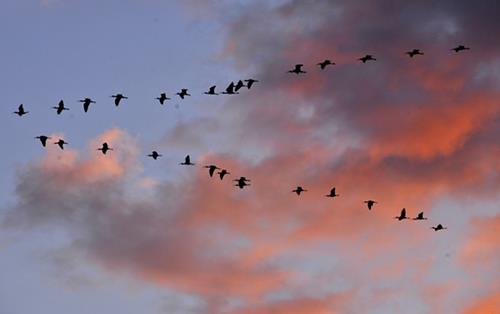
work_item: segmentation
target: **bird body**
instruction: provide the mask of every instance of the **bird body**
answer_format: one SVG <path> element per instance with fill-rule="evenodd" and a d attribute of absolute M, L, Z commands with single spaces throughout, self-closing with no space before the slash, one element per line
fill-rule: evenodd
<path fill-rule="evenodd" d="M 368 61 L 374 61 L 378 60 L 376 59 L 371 55 L 365 55 L 365 56 L 358 59 L 359 60 L 363 62 L 364 63 L 366 63 Z"/>
<path fill-rule="evenodd" d="M 216 86 L 214 85 L 215 86 L 211 86 L 207 92 L 204 92 L 204 94 L 211 95 L 217 95 L 219 94 L 215 92 L 215 90 Z"/>
<path fill-rule="evenodd" d="M 209 176 L 212 177 L 215 171 L 216 170 L 220 170 L 220 168 L 215 165 L 209 165 L 204 167 L 209 169 Z"/>
<path fill-rule="evenodd" d="M 185 157 L 185 161 L 182 163 L 179 164 L 181 165 L 194 165 L 196 164 L 192 163 L 191 164 L 190 155 L 188 155 Z"/>
<path fill-rule="evenodd" d="M 51 108 L 56 109 L 57 114 L 59 115 L 65 110 L 69 110 L 69 108 L 66 108 L 64 104 L 64 101 L 62 100 L 60 100 L 58 104 L 58 106 L 54 107 Z"/>
<path fill-rule="evenodd" d="M 114 98 L 114 102 L 117 107 L 119 106 L 121 100 L 124 99 L 128 99 L 128 97 L 124 96 L 125 95 L 118 93 L 120 94 L 113 95 L 110 97 Z"/>
<path fill-rule="evenodd" d="M 178 94 L 180 98 L 183 99 L 186 97 L 184 96 L 192 96 L 188 93 L 188 89 L 181 89 L 181 92 L 177 93 L 177 96 Z"/>
<path fill-rule="evenodd" d="M 457 53 L 461 51 L 468 50 L 470 50 L 470 47 L 465 47 L 464 45 L 460 45 L 454 48 L 451 49 Z"/>
<path fill-rule="evenodd" d="M 57 145 L 61 148 L 60 149 L 64 150 L 64 145 L 69 144 L 62 139 L 59 139 L 58 142 L 53 143 Z"/>
<path fill-rule="evenodd" d="M 247 82 L 247 89 L 251 89 L 252 85 L 257 82 L 259 82 L 258 80 L 252 79 L 248 79 L 244 81 Z"/>
<path fill-rule="evenodd" d="M 238 179 L 233 180 L 238 183 L 234 186 L 240 187 L 238 188 L 242 189 L 246 186 L 250 186 L 250 184 L 248 184 L 248 182 L 252 181 L 244 177 L 241 177 Z"/>
<path fill-rule="evenodd" d="M 371 210 L 374 204 L 378 203 L 377 202 L 372 200 L 366 200 L 368 201 L 363 202 L 367 204 L 369 210 Z"/>
<path fill-rule="evenodd" d="M 153 151 L 152 153 L 147 156 L 154 158 L 152 159 L 157 160 L 159 156 L 160 157 L 163 156 L 156 151 Z"/>
<path fill-rule="evenodd" d="M 108 151 L 113 150 L 113 148 L 110 148 L 107 142 L 104 142 L 102 145 L 102 147 L 97 149 L 98 150 L 102 151 L 103 154 L 106 155 Z"/>
<path fill-rule="evenodd" d="M 162 106 L 166 100 L 170 100 L 171 99 L 167 97 L 166 94 L 167 93 L 161 93 L 160 97 L 155 98 L 158 100 L 159 100 L 159 101 Z"/>
<path fill-rule="evenodd" d="M 49 137 L 44 135 L 41 135 L 34 138 L 39 139 L 43 147 L 46 147 L 47 140 L 52 138 Z"/>
<path fill-rule="evenodd" d="M 291 191 L 294 192 L 298 195 L 299 195 L 303 192 L 304 192 L 308 191 L 304 189 L 300 186 L 297 186 L 297 188 Z"/>
<path fill-rule="evenodd" d="M 230 174 L 226 169 L 223 169 L 219 172 L 218 173 L 219 175 L 221 180 L 223 180 L 224 176 Z"/>
<path fill-rule="evenodd" d="M 288 73 L 293 73 L 297 75 L 301 74 L 302 73 L 307 73 L 307 72 L 302 70 L 303 64 L 296 64 L 294 68 L 294 69 L 288 71 Z"/>
<path fill-rule="evenodd" d="M 401 211 L 400 216 L 396 216 L 395 219 L 398 219 L 400 221 L 405 219 L 409 219 L 406 215 L 406 210 L 404 207 Z"/>
<path fill-rule="evenodd" d="M 325 60 L 317 64 L 319 67 L 320 65 L 321 70 L 323 70 L 329 65 L 335 65 L 335 63 L 328 59 Z"/>
<path fill-rule="evenodd" d="M 414 49 L 405 53 L 408 55 L 412 58 L 417 55 L 424 55 L 424 53 L 418 49 Z"/>
<path fill-rule="evenodd" d="M 430 227 L 435 230 L 433 231 L 437 231 L 446 229 L 448 228 L 444 227 L 440 224 L 439 224 L 435 227 Z"/>
<path fill-rule="evenodd" d="M 332 188 L 330 192 L 330 194 L 326 195 L 326 197 L 330 197 L 333 198 L 339 196 L 339 194 L 336 194 L 336 188 Z"/>
<path fill-rule="evenodd" d="M 90 104 L 95 104 L 96 102 L 89 98 L 85 98 L 85 99 L 78 101 L 82 103 L 83 103 L 84 112 L 88 112 L 88 110 L 90 106 Z"/>
<path fill-rule="evenodd" d="M 412 219 L 415 220 L 426 220 L 428 219 L 424 217 L 424 213 L 422 212 L 421 212 L 417 215 L 418 216 Z"/>
<path fill-rule="evenodd" d="M 18 106 L 18 110 L 12 113 L 16 114 L 21 117 L 26 114 L 30 112 L 29 111 L 25 111 L 23 104 L 21 104 Z"/>
<path fill-rule="evenodd" d="M 234 82 L 231 82 L 228 86 L 224 92 L 222 92 L 222 94 L 226 94 L 230 95 L 239 94 L 239 93 L 235 91 L 235 86 Z"/>

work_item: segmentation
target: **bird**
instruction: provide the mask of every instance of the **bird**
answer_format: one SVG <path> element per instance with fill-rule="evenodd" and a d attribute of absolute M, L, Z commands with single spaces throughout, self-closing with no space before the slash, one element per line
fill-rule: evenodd
<path fill-rule="evenodd" d="M 58 142 L 53 143 L 57 145 L 63 150 L 64 150 L 64 145 L 67 144 L 69 144 L 62 139 L 59 139 Z"/>
<path fill-rule="evenodd" d="M 171 99 L 167 97 L 166 94 L 167 93 L 161 93 L 159 98 L 158 96 L 156 99 L 159 100 L 160 104 L 163 105 L 166 100 L 170 100 Z"/>
<path fill-rule="evenodd" d="M 245 86 L 245 85 L 242 80 L 239 80 L 235 86 L 235 92 L 236 92 L 240 89 Z"/>
<path fill-rule="evenodd" d="M 319 67 L 320 65 L 321 70 L 323 70 L 329 65 L 335 65 L 335 63 L 328 59 L 325 60 L 317 64 Z"/>
<path fill-rule="evenodd" d="M 215 165 L 209 165 L 204 167 L 209 169 L 209 176 L 212 177 L 215 171 L 216 170 L 220 170 L 220 168 Z"/>
<path fill-rule="evenodd" d="M 393 218 L 400 220 L 399 221 L 406 219 L 408 219 L 410 218 L 406 216 L 406 210 L 404 207 L 401 211 L 400 216 L 397 216 Z"/>
<path fill-rule="evenodd" d="M 228 95 L 240 94 L 234 90 L 235 86 L 234 82 L 231 82 L 223 93 L 222 91 L 222 94 L 230 94 Z"/>
<path fill-rule="evenodd" d="M 157 158 L 163 156 L 156 151 L 152 151 L 152 153 L 148 155 L 148 157 L 152 157 L 155 160 L 157 160 Z"/>
<path fill-rule="evenodd" d="M 219 172 L 218 173 L 219 175 L 221 180 L 223 180 L 223 177 L 226 175 L 231 174 L 225 169 L 223 169 Z"/>
<path fill-rule="evenodd" d="M 446 229 L 448 228 L 444 227 L 440 224 L 439 223 L 436 227 L 432 227 L 430 228 L 435 230 L 433 231 L 437 231 L 441 230 Z"/>
<path fill-rule="evenodd" d="M 416 55 L 424 55 L 424 53 L 418 49 L 414 49 L 410 51 L 407 51 L 406 53 L 408 56 L 412 58 Z"/>
<path fill-rule="evenodd" d="M 118 107 L 120 103 L 121 100 L 124 99 L 128 99 L 128 97 L 127 97 L 122 94 L 119 93 L 115 95 L 110 96 L 116 100 L 114 100 L 115 106 L 117 106 Z"/>
<path fill-rule="evenodd" d="M 332 188 L 330 192 L 331 193 L 325 196 L 328 197 L 333 197 L 331 198 L 339 196 L 339 194 L 336 194 L 336 188 Z"/>
<path fill-rule="evenodd" d="M 470 50 L 470 47 L 465 47 L 464 45 L 460 45 L 454 48 L 451 49 L 457 53 L 461 51 L 468 50 Z"/>
<path fill-rule="evenodd" d="M 371 210 L 374 204 L 378 203 L 377 202 L 372 200 L 368 200 L 363 202 L 366 203 L 368 207 L 369 210 Z"/>
<path fill-rule="evenodd" d="M 300 186 L 296 186 L 298 187 L 294 190 L 291 191 L 294 192 L 298 195 L 300 195 L 302 191 L 303 192 L 304 192 L 308 191 L 304 189 Z"/>
<path fill-rule="evenodd" d="M 18 107 L 18 111 L 12 112 L 15 114 L 16 114 L 21 117 L 22 116 L 28 113 L 29 113 L 29 111 L 25 111 L 23 104 L 20 104 Z"/>
<path fill-rule="evenodd" d="M 175 94 L 180 95 L 178 96 L 182 99 L 184 99 L 185 96 L 192 96 L 188 93 L 188 89 L 181 89 L 181 92 Z"/>
<path fill-rule="evenodd" d="M 378 60 L 376 59 L 371 55 L 366 55 L 363 57 L 357 59 L 361 61 L 364 63 L 367 63 L 365 62 L 372 60 L 370 61 L 374 61 Z"/>
<path fill-rule="evenodd" d="M 58 110 L 56 111 L 59 116 L 64 110 L 69 110 L 69 108 L 66 108 L 64 104 L 64 101 L 62 100 L 60 100 L 58 104 L 59 105 L 51 108 Z"/>
<path fill-rule="evenodd" d="M 238 179 L 233 180 L 238 183 L 234 186 L 240 187 L 238 188 L 242 189 L 246 186 L 250 186 L 251 185 L 247 183 L 251 181 L 252 180 L 246 179 L 245 177 L 241 177 Z"/>
<path fill-rule="evenodd" d="M 105 156 L 110 149 L 112 152 L 113 148 L 110 148 L 107 142 L 104 142 L 102 145 L 102 147 L 97 149 L 98 150 L 102 151 L 102 152 Z"/>
<path fill-rule="evenodd" d="M 421 212 L 417 215 L 418 216 L 412 219 L 415 220 L 427 220 L 427 218 L 423 216 L 424 214 L 425 213 Z"/>
<path fill-rule="evenodd" d="M 185 161 L 182 163 L 179 164 L 181 165 L 194 165 L 196 164 L 192 163 L 191 164 L 190 155 L 188 155 L 185 157 Z"/>
<path fill-rule="evenodd" d="M 43 147 L 46 147 L 47 140 L 52 138 L 44 135 L 41 135 L 34 138 L 39 139 Z"/>
<path fill-rule="evenodd" d="M 215 92 L 216 85 L 212 86 L 211 86 L 207 92 L 204 92 L 204 94 L 211 95 L 217 95 L 219 94 Z"/>
<path fill-rule="evenodd" d="M 84 112 L 87 112 L 89 108 L 90 104 L 95 104 L 96 102 L 89 98 L 86 98 L 82 100 L 79 100 L 79 102 L 83 103 Z"/>
<path fill-rule="evenodd" d="M 294 73 L 298 75 L 302 73 L 307 73 L 307 72 L 302 70 L 303 64 L 296 64 L 293 70 L 289 70 L 288 73 Z"/>
<path fill-rule="evenodd" d="M 260 81 L 253 79 L 248 79 L 243 81 L 247 82 L 247 86 L 246 84 L 247 89 L 251 89 L 251 88 L 254 83 L 255 83 Z"/>

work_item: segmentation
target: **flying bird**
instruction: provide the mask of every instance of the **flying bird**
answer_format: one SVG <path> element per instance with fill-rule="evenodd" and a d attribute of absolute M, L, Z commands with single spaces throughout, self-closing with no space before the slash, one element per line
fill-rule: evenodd
<path fill-rule="evenodd" d="M 156 151 L 153 151 L 152 153 L 148 155 L 148 157 L 152 157 L 155 160 L 159 159 L 157 158 L 163 156 Z"/>
<path fill-rule="evenodd" d="M 185 96 L 192 96 L 188 93 L 188 89 L 181 89 L 181 92 L 175 94 L 180 95 L 178 96 L 182 99 L 184 99 Z"/>
<path fill-rule="evenodd" d="M 219 94 L 215 92 L 216 85 L 212 86 L 211 86 L 207 92 L 204 92 L 204 94 L 211 95 L 217 95 Z"/>
<path fill-rule="evenodd" d="M 302 73 L 307 73 L 307 72 L 302 70 L 303 64 L 296 64 L 293 70 L 289 70 L 288 73 L 296 73 L 294 74 L 298 75 Z"/>
<path fill-rule="evenodd" d="M 433 231 L 437 231 L 446 229 L 448 228 L 444 227 L 440 224 L 439 223 L 436 227 L 432 227 L 430 228 L 435 230 Z"/>
<path fill-rule="evenodd" d="M 304 192 L 308 191 L 304 189 L 300 186 L 299 186 L 295 189 L 291 191 L 294 192 L 298 195 L 299 195 L 303 192 Z"/>
<path fill-rule="evenodd" d="M 242 80 L 239 80 L 235 86 L 235 92 L 236 92 L 240 89 L 245 86 L 245 85 Z"/>
<path fill-rule="evenodd" d="M 404 207 L 401 211 L 400 216 L 397 216 L 393 218 L 400 220 L 399 221 L 406 219 L 408 219 L 410 218 L 406 216 L 406 210 Z"/>
<path fill-rule="evenodd" d="M 365 55 L 365 56 L 358 59 L 359 60 L 363 62 L 364 63 L 366 63 L 368 61 L 374 61 L 378 60 L 376 59 L 371 55 Z"/>
<path fill-rule="evenodd" d="M 247 183 L 251 181 L 252 180 L 246 179 L 245 177 L 241 177 L 238 179 L 233 180 L 238 183 L 234 186 L 240 187 L 238 188 L 242 189 L 246 186 L 250 186 L 251 185 Z"/>
<path fill-rule="evenodd" d="M 451 49 L 457 53 L 461 51 L 468 50 L 470 50 L 470 47 L 465 47 L 464 45 L 460 45 L 454 48 Z"/>
<path fill-rule="evenodd" d="M 65 110 L 69 110 L 69 108 L 66 108 L 64 104 L 64 101 L 62 100 L 60 100 L 58 104 L 59 105 L 51 108 L 56 109 L 57 114 L 59 115 Z"/>
<path fill-rule="evenodd" d="M 120 94 L 113 95 L 110 97 L 114 98 L 114 102 L 117 107 L 119 106 L 121 100 L 124 99 L 128 99 L 128 97 L 124 96 L 125 95 L 118 93 Z"/>
<path fill-rule="evenodd" d="M 170 100 L 171 99 L 167 97 L 166 94 L 167 93 L 161 93 L 159 98 L 158 96 L 156 99 L 159 100 L 160 104 L 163 105 L 166 100 Z"/>
<path fill-rule="evenodd" d="M 251 89 L 252 85 L 257 82 L 259 82 L 258 80 L 252 79 L 248 79 L 244 81 L 247 82 L 247 85 L 246 85 L 248 89 Z"/>
<path fill-rule="evenodd" d="M 39 139 L 43 147 L 46 147 L 47 141 L 47 140 L 52 138 L 49 137 L 44 135 L 40 135 L 42 136 L 38 136 L 34 138 Z"/>
<path fill-rule="evenodd" d="M 328 197 L 333 197 L 331 198 L 339 196 L 339 194 L 336 194 L 336 188 L 332 188 L 330 192 L 331 193 L 325 196 Z"/>
<path fill-rule="evenodd" d="M 194 165 L 196 164 L 192 163 L 191 164 L 190 155 L 188 155 L 185 157 L 185 161 L 182 163 L 179 164 L 181 165 Z"/>
<path fill-rule="evenodd" d="M 64 150 L 64 145 L 69 144 L 62 139 L 59 139 L 58 142 L 53 143 L 57 145 L 63 150 Z"/>
<path fill-rule="evenodd" d="M 234 82 L 231 82 L 228 86 L 224 92 L 221 93 L 223 94 L 227 94 L 229 95 L 240 94 L 233 89 L 235 89 L 235 85 Z"/>
<path fill-rule="evenodd" d="M 323 70 L 329 65 L 335 65 L 335 63 L 328 59 L 325 60 L 317 64 L 319 67 L 320 65 L 321 70 Z"/>
<path fill-rule="evenodd" d="M 414 49 L 410 51 L 407 51 L 406 53 L 408 56 L 412 58 L 417 55 L 424 55 L 424 53 L 419 49 Z"/>
<path fill-rule="evenodd" d="M 104 142 L 102 145 L 102 147 L 97 149 L 98 150 L 102 151 L 103 154 L 106 155 L 108 151 L 113 150 L 113 148 L 110 148 L 107 142 Z"/>
<path fill-rule="evenodd" d="M 18 110 L 12 113 L 16 114 L 21 117 L 22 116 L 28 113 L 29 113 L 29 111 L 25 111 L 23 104 L 21 104 L 18 106 Z"/>
<path fill-rule="evenodd" d="M 418 216 L 412 219 L 415 220 L 427 220 L 427 219 L 425 216 L 424 218 L 424 214 L 425 213 L 421 212 L 417 215 Z"/>
<path fill-rule="evenodd" d="M 372 200 L 368 200 L 363 202 L 366 203 L 368 207 L 369 210 L 371 210 L 374 204 L 378 203 L 377 202 Z"/>
<path fill-rule="evenodd" d="M 210 177 L 212 177 L 215 171 L 216 170 L 220 170 L 220 168 L 214 165 L 208 165 L 210 166 L 206 166 L 204 167 L 209 169 L 209 173 Z"/>
<path fill-rule="evenodd" d="M 225 169 L 223 169 L 219 172 L 218 173 L 219 175 L 221 180 L 223 180 L 223 179 L 225 175 L 229 175 L 230 173 Z"/>
<path fill-rule="evenodd" d="M 84 112 L 87 112 L 89 108 L 90 104 L 95 104 L 96 102 L 89 98 L 86 98 L 82 100 L 79 100 L 79 102 L 83 103 Z"/>

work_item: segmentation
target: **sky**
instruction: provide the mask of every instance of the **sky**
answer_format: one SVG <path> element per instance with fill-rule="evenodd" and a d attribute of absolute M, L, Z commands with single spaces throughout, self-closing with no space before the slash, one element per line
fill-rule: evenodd
<path fill-rule="evenodd" d="M 0 314 L 60 313 L 237 314 L 429 313 L 500 314 L 500 30 L 499 1 L 421 1 L 409 3 L 388 0 L 366 1 L 276 1 L 46 0 L 0 1 L 0 84 L 2 92 L 0 130 L 5 137 L 0 172 Z M 214 84 L 220 92 L 231 82 L 251 78 L 259 80 L 251 89 L 243 88 L 238 95 L 203 95 Z M 204 165 L 214 164 L 231 172 L 224 180 L 209 177 Z M 394 219 L 404 207 L 412 218 L 423 211 L 427 221 Z M 251 185 L 240 191 L 231 181 L 242 176 L 251 179 Z M 85 114 L 79 101 L 87 96 L 97 101 Z M 70 109 L 59 116 L 52 109 L 62 98 Z M 115 150 L 104 156 L 96 149 L 106 140 Z M 115 108 L 111 95 L 120 92 L 129 97 Z M 337 64 L 320 71 L 316 63 L 328 58 Z M 296 64 L 304 64 L 305 75 L 286 73 Z M 44 134 L 52 137 L 45 149 L 34 137 Z M 64 152 L 52 143 L 60 137 L 69 142 Z M 22 117 L 12 114 L 22 102 L 29 113 Z M 171 97 L 162 107 L 155 98 L 164 91 Z M 192 95 L 182 100 L 174 94 L 187 87 Z M 371 53 L 377 60 L 362 64 L 357 58 Z M 188 153 L 196 167 L 179 166 Z M 417 48 L 425 53 L 411 58 L 405 52 Z M 164 155 L 155 161 L 146 156 L 154 150 Z M 457 53 L 450 49 L 462 44 L 472 49 Z M 298 185 L 308 190 L 299 196 L 291 192 Z M 324 197 L 335 186 L 339 198 Z M 369 211 L 364 200 L 378 201 Z M 436 232 L 430 228 L 439 224 L 448 229 Z"/>

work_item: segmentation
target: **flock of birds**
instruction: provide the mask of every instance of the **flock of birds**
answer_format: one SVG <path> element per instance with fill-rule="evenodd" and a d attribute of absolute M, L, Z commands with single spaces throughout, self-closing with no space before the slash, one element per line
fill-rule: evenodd
<path fill-rule="evenodd" d="M 237 83 L 231 82 L 221 94 L 230 95 L 239 94 L 240 89 L 244 87 L 251 89 L 253 85 L 260 81 L 253 79 L 247 79 L 245 80 L 239 80 Z M 225 176 L 231 173 L 213 164 L 204 166 L 208 171 L 209 176 L 213 177 L 217 170 L 221 181 Z M 404 207 L 398 216 L 393 217 L 399 221 L 408 219 L 417 220 L 428 220 L 421 211 L 416 217 L 412 218 L 408 217 Z M 251 180 L 241 175 L 241 177 L 232 181 L 236 182 L 235 186 L 241 189 L 251 185 Z M 89 97 L 78 101 L 83 104 L 84 112 L 88 112 L 91 105 L 97 103 Z M 60 100 L 57 106 L 52 107 L 58 115 L 70 109 L 66 107 L 64 101 Z M 302 69 L 304 64 L 296 64 L 293 69 L 289 70 L 288 73 L 292 73 L 297 75 L 308 73 Z M 129 98 L 119 93 L 111 96 L 114 100 L 114 104 L 118 107 L 122 101 Z M 330 60 L 328 59 L 316 64 L 321 70 L 325 70 L 327 66 L 336 64 Z M 104 155 L 113 150 L 106 141 L 97 150 L 102 152 Z M 419 49 L 414 49 L 405 53 L 411 58 L 425 54 Z M 46 147 L 48 141 L 51 137 L 44 135 L 34 137 L 40 141 L 42 146 Z M 21 117 L 29 113 L 25 109 L 22 103 L 14 113 Z M 162 105 L 172 98 L 167 97 L 167 93 L 162 93 L 156 99 Z M 371 55 L 368 54 L 358 59 L 363 63 L 378 60 Z M 185 166 L 193 166 L 196 164 L 191 162 L 190 154 L 179 164 Z M 292 192 L 299 196 L 304 192 L 309 191 L 298 185 Z M 187 88 L 183 88 L 177 95 L 182 99 L 190 95 Z M 334 198 L 340 196 L 336 191 L 334 186 L 325 197 Z M 60 150 L 64 150 L 64 145 L 69 144 L 63 139 L 59 139 L 54 144 L 59 146 Z M 220 95 L 215 91 L 216 85 L 210 87 L 204 94 L 209 95 Z M 148 156 L 156 160 L 163 155 L 153 150 Z M 466 50 L 471 48 L 460 45 L 452 49 L 457 53 Z M 373 200 L 368 200 L 364 201 L 367 206 L 370 211 L 377 202 Z M 436 231 L 447 229 L 440 224 L 430 228 Z"/>

